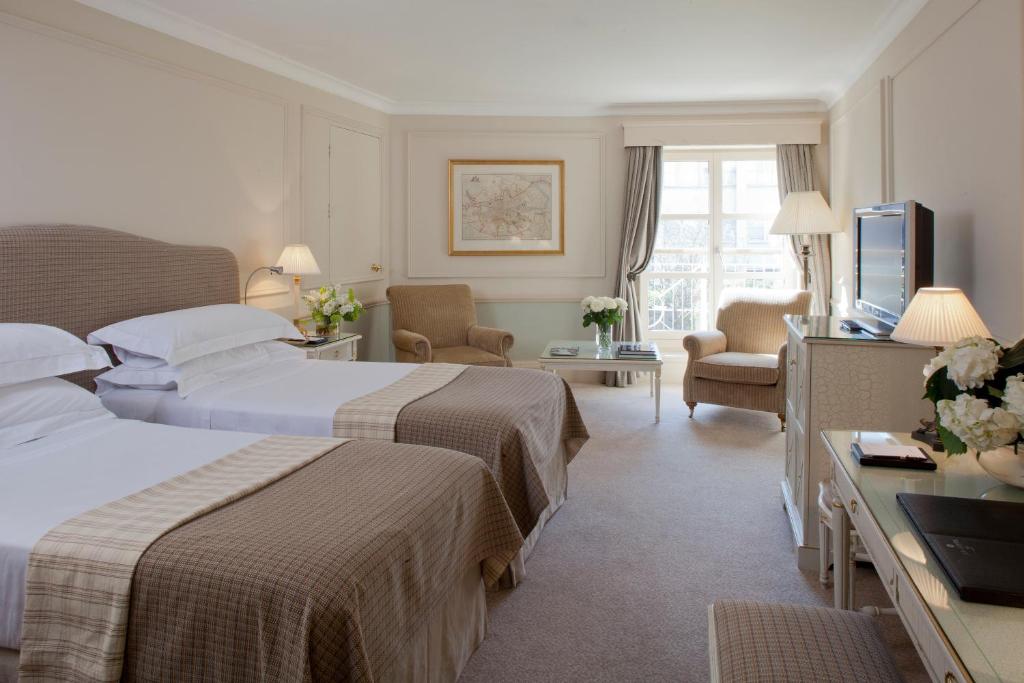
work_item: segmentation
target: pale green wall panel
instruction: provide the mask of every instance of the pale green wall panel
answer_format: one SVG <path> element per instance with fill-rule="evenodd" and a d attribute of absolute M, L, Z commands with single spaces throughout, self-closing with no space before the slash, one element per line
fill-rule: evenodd
<path fill-rule="evenodd" d="M 513 360 L 532 360 L 537 358 L 550 339 L 590 339 L 594 336 L 593 328 L 585 329 L 581 323 L 582 314 L 578 304 L 571 302 L 489 302 L 476 304 L 479 324 L 511 331 L 516 338 L 511 354 Z M 364 338 L 360 343 L 360 359 L 371 361 L 394 361 L 394 353 L 390 338 L 390 310 L 387 304 L 372 306 L 356 323 L 343 323 L 342 330 L 360 333 Z"/>
<path fill-rule="evenodd" d="M 477 303 L 478 323 L 484 326 L 508 330 L 515 336 L 515 343 L 510 354 L 513 360 L 534 360 L 539 356 L 548 342 L 553 339 L 591 339 L 594 335 L 593 328 L 582 328 L 582 312 L 579 305 L 573 302 L 502 302 L 498 303 Z"/>

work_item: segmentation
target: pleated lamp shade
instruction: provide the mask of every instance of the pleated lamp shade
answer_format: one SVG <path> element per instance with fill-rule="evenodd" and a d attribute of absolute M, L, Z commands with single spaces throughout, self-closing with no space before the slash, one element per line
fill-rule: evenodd
<path fill-rule="evenodd" d="M 806 235 L 842 232 L 842 229 L 821 193 L 817 191 L 794 191 L 788 193 L 783 202 L 770 229 L 770 235 Z"/>
<path fill-rule="evenodd" d="M 947 346 L 963 338 L 972 336 L 991 337 L 990 332 L 962 290 L 955 288 L 930 287 L 919 289 L 891 335 L 891 339 L 904 343 L 934 347 Z"/>
<path fill-rule="evenodd" d="M 275 266 L 283 268 L 283 274 L 304 275 L 313 275 L 321 272 L 311 251 L 306 244 L 287 244 L 282 252 Z"/>

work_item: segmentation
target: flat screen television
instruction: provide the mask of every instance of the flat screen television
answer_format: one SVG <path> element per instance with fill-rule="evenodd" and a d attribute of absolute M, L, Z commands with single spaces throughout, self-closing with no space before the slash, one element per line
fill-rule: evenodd
<path fill-rule="evenodd" d="M 914 201 L 907 201 L 855 209 L 853 241 L 854 250 L 854 300 L 856 309 L 893 327 L 899 320 L 918 288 L 933 286 L 934 216 L 931 210 Z"/>

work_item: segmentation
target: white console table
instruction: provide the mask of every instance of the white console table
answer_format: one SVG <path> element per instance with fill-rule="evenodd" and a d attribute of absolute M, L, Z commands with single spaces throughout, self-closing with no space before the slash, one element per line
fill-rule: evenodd
<path fill-rule="evenodd" d="M 931 404 L 923 400 L 923 367 L 935 355 L 932 349 L 873 339 L 865 334 L 849 334 L 840 329 L 841 317 L 819 316 L 787 316 L 788 334 L 787 365 L 787 423 L 785 476 L 781 483 L 785 509 L 789 518 L 797 548 L 797 559 L 800 569 L 816 571 L 818 560 L 817 520 L 818 483 L 829 478 L 829 457 L 818 434 L 826 429 L 867 429 L 881 431 L 909 432 L 918 427 L 918 419 L 931 417 L 934 412 Z"/>
<path fill-rule="evenodd" d="M 890 598 L 933 680 L 945 683 L 1024 681 L 1024 609 L 963 601 L 895 499 L 900 491 L 967 498 L 987 497 L 1024 503 L 1024 491 L 1003 485 L 985 473 L 971 455 L 948 457 L 940 453 L 929 452 L 938 465 L 937 471 L 860 466 L 850 452 L 852 442 L 898 443 L 921 446 L 906 433 L 827 431 L 818 439 L 830 454 L 834 487 L 842 506 L 834 509 L 834 557 L 847 557 L 851 550 L 848 529 L 855 528 Z M 850 609 L 848 563 L 835 561 L 834 586 L 837 607 Z"/>

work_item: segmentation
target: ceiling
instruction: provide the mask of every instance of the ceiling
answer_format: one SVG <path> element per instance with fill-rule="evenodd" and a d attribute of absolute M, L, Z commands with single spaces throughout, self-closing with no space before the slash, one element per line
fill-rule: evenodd
<path fill-rule="evenodd" d="M 586 115 L 617 112 L 658 113 L 680 103 L 816 100 L 827 104 L 834 101 L 910 20 L 928 0 L 444 0 L 78 0 L 96 8 L 391 113 Z"/>

